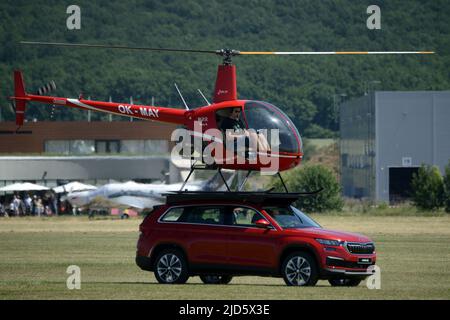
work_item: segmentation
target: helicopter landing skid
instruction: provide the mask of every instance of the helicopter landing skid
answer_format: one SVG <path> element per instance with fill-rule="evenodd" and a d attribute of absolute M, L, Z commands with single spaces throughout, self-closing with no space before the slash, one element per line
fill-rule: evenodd
<path fill-rule="evenodd" d="M 221 171 L 221 168 L 214 167 L 208 166 L 195 166 L 195 164 L 193 164 L 187 177 L 183 183 L 179 191 L 182 192 L 185 186 L 192 174 L 195 170 L 212 170 L 216 169 L 224 183 L 224 184 L 229 192 L 231 191 L 231 190 L 224 177 Z M 183 191 L 187 191 L 187 188 L 186 190 Z"/>
<path fill-rule="evenodd" d="M 221 171 L 221 168 L 216 166 L 202 166 L 204 165 L 196 166 L 194 162 L 191 166 L 190 172 L 184 181 L 179 191 L 180 192 L 187 191 L 187 189 L 184 189 L 188 181 L 195 170 L 216 170 L 217 168 L 217 172 L 220 176 L 223 182 L 226 187 L 228 192 L 232 191 Z M 238 189 L 235 191 L 241 192 L 250 176 L 254 170 L 248 170 L 246 175 L 244 179 L 241 183 L 236 189 Z M 277 171 L 277 176 L 278 176 L 281 182 L 286 193 L 290 193 L 289 192 L 285 183 L 280 173 L 278 172 Z M 272 189 L 267 191 L 268 192 L 272 191 L 273 187 Z M 320 191 L 316 191 L 319 192 L 322 190 L 318 190 Z"/>
<path fill-rule="evenodd" d="M 242 191 L 242 190 L 248 179 L 253 171 L 254 170 L 248 170 L 247 174 L 244 179 L 240 186 L 239 185 L 238 191 Z M 277 171 L 277 176 L 278 176 L 281 182 L 286 193 L 290 193 L 289 192 L 285 183 L 280 173 L 278 172 Z"/>

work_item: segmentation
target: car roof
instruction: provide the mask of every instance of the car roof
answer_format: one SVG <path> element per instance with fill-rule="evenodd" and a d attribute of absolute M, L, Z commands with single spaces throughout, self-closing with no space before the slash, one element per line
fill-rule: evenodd
<path fill-rule="evenodd" d="M 282 193 L 260 192 L 219 192 L 215 191 L 211 192 L 201 191 L 179 191 L 181 192 L 166 193 L 166 205 L 174 205 L 184 203 L 189 203 L 191 204 L 197 202 L 201 203 L 206 201 L 211 202 L 234 202 L 261 205 L 281 205 L 286 206 L 297 200 L 297 199 L 304 194 L 298 193 Z"/>

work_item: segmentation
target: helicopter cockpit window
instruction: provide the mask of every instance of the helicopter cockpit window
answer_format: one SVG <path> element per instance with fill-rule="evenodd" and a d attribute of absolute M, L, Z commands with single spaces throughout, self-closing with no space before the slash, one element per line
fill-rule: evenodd
<path fill-rule="evenodd" d="M 251 151 L 262 151 L 260 152 L 270 151 L 270 147 L 265 136 L 258 133 L 252 130 L 247 130 L 247 127 L 245 123 L 242 119 L 242 107 L 234 107 L 230 108 L 227 108 L 227 116 L 219 121 L 218 122 L 218 128 L 223 132 L 226 145 L 231 146 L 227 141 L 233 141 L 234 150 L 240 149 L 242 151 L 246 150 Z"/>
<path fill-rule="evenodd" d="M 217 126 L 220 130 L 224 131 L 228 129 L 231 129 L 237 132 L 245 129 L 246 127 L 242 119 L 242 108 L 237 107 L 235 108 L 227 108 L 221 109 L 216 112 L 216 118 Z"/>
<path fill-rule="evenodd" d="M 216 114 L 217 127 L 222 131 L 225 145 L 230 146 L 234 146 L 234 150 L 238 150 L 238 140 L 242 140 L 239 145 L 244 148 L 244 150 L 248 149 L 249 144 L 248 139 L 249 139 L 246 133 L 246 126 L 242 119 L 242 107 L 233 107 L 231 108 L 225 108 L 217 111 Z M 229 139 L 234 142 L 232 144 L 228 144 Z"/>
<path fill-rule="evenodd" d="M 267 139 L 270 144 L 271 140 L 271 134 L 270 129 L 278 129 L 279 135 L 278 147 L 280 152 L 299 153 L 301 146 L 301 138 L 295 126 L 283 112 L 276 107 L 270 104 L 253 101 L 246 103 L 244 107 L 245 116 L 249 129 L 261 130 L 262 129 L 267 129 Z M 272 143 L 272 149 L 274 146 Z"/>

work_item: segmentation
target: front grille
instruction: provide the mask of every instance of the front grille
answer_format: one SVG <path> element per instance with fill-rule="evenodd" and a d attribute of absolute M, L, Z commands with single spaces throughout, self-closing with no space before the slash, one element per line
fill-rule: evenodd
<path fill-rule="evenodd" d="M 346 246 L 348 251 L 353 254 L 371 254 L 375 251 L 375 247 L 373 243 L 347 243 Z"/>

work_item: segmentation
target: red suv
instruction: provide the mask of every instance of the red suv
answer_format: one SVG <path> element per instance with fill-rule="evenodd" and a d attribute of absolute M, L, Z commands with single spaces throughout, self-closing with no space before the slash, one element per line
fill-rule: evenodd
<path fill-rule="evenodd" d="M 366 236 L 323 229 L 316 222 L 290 204 L 299 198 L 299 194 L 286 193 L 202 192 L 183 192 L 185 193 L 168 194 L 166 204 L 155 208 L 145 218 L 140 227 L 140 234 L 137 246 L 136 263 L 141 269 L 154 272 L 159 283 L 185 283 L 190 276 L 200 276 L 204 283 L 226 284 L 230 282 L 233 276 L 244 275 L 266 275 L 284 278 L 287 285 L 300 286 L 314 286 L 319 279 L 328 279 L 332 286 L 357 286 L 363 279 L 372 274 L 370 266 L 376 263 L 375 244 Z"/>

